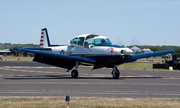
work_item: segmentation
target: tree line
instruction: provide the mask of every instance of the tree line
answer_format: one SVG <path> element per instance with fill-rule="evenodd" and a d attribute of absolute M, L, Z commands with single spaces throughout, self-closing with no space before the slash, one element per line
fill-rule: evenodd
<path fill-rule="evenodd" d="M 154 52 L 159 51 L 168 50 L 172 50 L 176 52 L 174 53 L 180 53 L 180 46 L 164 46 L 166 45 L 161 46 L 157 46 L 143 45 L 135 45 L 141 49 L 146 49 L 144 48 L 148 49 L 147 48 Z M 132 48 L 134 46 L 127 46 L 128 48 Z"/>
<path fill-rule="evenodd" d="M 8 49 L 13 48 L 38 48 L 41 47 L 37 44 L 18 44 L 4 43 L 0 43 L 0 50 Z"/>

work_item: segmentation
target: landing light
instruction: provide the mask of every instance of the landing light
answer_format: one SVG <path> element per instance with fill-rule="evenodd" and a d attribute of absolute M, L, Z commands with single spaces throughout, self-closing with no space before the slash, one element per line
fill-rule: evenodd
<path fill-rule="evenodd" d="M 126 55 L 130 55 L 134 52 L 130 49 L 125 49 L 127 50 L 123 50 L 123 54 Z"/>

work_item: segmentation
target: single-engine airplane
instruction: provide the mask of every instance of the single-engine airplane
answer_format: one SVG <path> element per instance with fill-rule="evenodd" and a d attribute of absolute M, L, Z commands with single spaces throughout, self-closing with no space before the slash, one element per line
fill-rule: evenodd
<path fill-rule="evenodd" d="M 43 30 L 42 28 L 40 43 L 40 48 L 12 48 L 11 51 L 20 51 L 29 53 L 33 53 L 35 56 L 33 60 L 34 61 L 38 62 L 52 65 L 60 67 L 67 69 L 67 72 L 72 69 L 71 74 L 72 78 L 77 78 L 78 76 L 78 66 L 81 65 L 92 65 L 94 70 L 95 69 L 106 67 L 107 68 L 112 68 L 112 75 L 114 79 L 118 79 L 120 75 L 120 73 L 118 69 L 117 70 L 117 65 L 137 60 L 137 59 L 166 54 L 170 53 L 174 53 L 174 51 L 170 50 L 154 52 L 150 53 L 138 54 L 133 55 L 132 56 L 133 52 L 131 49 L 121 46 L 113 44 L 111 42 L 108 37 L 101 36 L 94 34 L 86 34 L 78 36 L 72 39 L 68 45 L 51 45 L 50 42 L 47 30 L 45 27 Z"/>

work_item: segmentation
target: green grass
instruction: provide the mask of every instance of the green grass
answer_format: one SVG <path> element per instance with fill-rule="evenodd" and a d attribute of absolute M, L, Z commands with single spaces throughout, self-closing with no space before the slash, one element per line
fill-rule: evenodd
<path fill-rule="evenodd" d="M 159 58 L 155 58 L 151 57 L 153 58 L 148 58 L 148 61 L 147 58 L 138 59 L 138 60 L 134 62 L 142 62 L 155 63 L 160 62 L 165 59 Z"/>
<path fill-rule="evenodd" d="M 119 65 L 118 68 L 119 69 L 134 70 L 153 70 L 152 65 L 152 63 L 124 63 L 126 64 Z"/>
<path fill-rule="evenodd" d="M 138 70 L 153 71 L 169 71 L 176 72 L 180 72 L 179 70 L 175 70 L 161 69 L 153 69 L 153 63 L 135 63 L 131 62 L 133 63 L 126 63 L 118 66 L 118 69 L 131 70 Z"/>
<path fill-rule="evenodd" d="M 70 105 L 69 107 L 72 108 L 179 108 L 180 104 L 180 99 L 114 99 L 96 98 L 71 98 Z M 66 108 L 66 105 L 65 98 L 47 98 L 29 97 L 16 98 L 14 97 L 2 97 L 4 98 L 0 98 L 0 108 Z"/>
<path fill-rule="evenodd" d="M 153 64 L 155 64 L 160 62 L 165 59 L 157 58 L 149 58 L 148 62 L 146 58 L 143 59 L 140 59 L 134 62 L 126 63 L 122 64 L 118 66 L 118 69 L 131 70 L 140 70 L 155 71 L 171 71 L 167 69 L 153 69 Z M 179 70 L 170 70 L 173 72 L 179 72 Z M 154 62 L 151 61 L 152 59 L 153 61 Z"/>

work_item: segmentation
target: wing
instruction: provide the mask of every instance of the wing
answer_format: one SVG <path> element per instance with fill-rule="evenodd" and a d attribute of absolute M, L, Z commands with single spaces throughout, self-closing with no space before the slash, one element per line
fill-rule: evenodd
<path fill-rule="evenodd" d="M 67 69 L 71 69 L 76 65 L 76 61 L 84 62 L 88 63 L 92 63 L 92 64 L 96 63 L 96 60 L 89 58 L 81 57 L 66 55 L 54 53 L 41 51 L 37 51 L 24 48 L 12 48 L 11 51 L 17 50 L 15 51 L 21 51 L 35 54 L 34 60 L 32 61 L 35 61 L 43 63 L 52 65 L 62 67 Z M 39 50 L 43 50 L 41 47 Z"/>
<path fill-rule="evenodd" d="M 159 51 L 150 53 L 136 54 L 131 56 L 130 60 L 134 60 L 142 58 L 147 58 L 148 57 L 161 55 L 170 53 L 174 53 L 175 52 L 171 50 L 167 50 L 165 51 Z"/>

